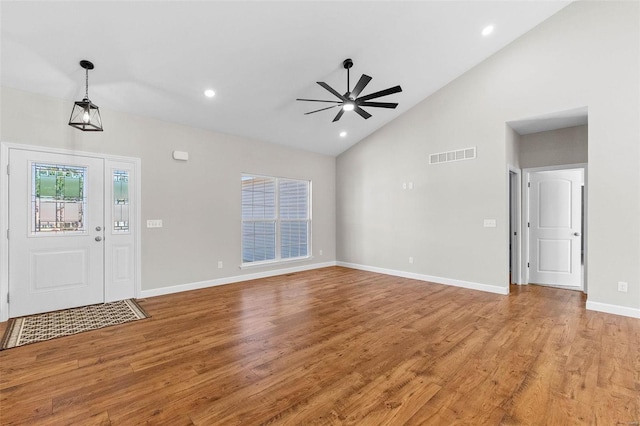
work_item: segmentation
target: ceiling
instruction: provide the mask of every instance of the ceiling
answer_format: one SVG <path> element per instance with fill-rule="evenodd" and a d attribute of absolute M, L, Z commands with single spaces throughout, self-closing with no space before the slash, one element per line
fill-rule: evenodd
<path fill-rule="evenodd" d="M 227 1 L 1 1 L 1 85 L 70 101 L 69 111 L 73 101 L 84 97 L 84 72 L 78 61 L 88 59 L 96 65 L 89 75 L 89 98 L 103 109 L 109 109 L 280 144 L 329 155 L 336 156 L 410 108 L 570 3 L 570 1 Z M 345 58 L 352 58 L 351 85 L 364 73 L 374 78 L 361 94 L 363 95 L 401 84 L 403 92 L 374 100 L 399 103 L 398 109 L 364 108 L 373 115 L 368 121 L 353 113 L 345 113 L 339 122 L 332 122 L 337 109 L 307 115 L 303 113 L 319 108 L 318 104 L 295 101 L 296 97 L 334 100 L 331 94 L 315 83 L 322 80 L 341 92 L 346 91 L 346 73 L 341 64 Z M 496 29 L 488 38 L 480 35 L 483 28 L 492 23 Z M 206 98 L 202 92 L 209 87 L 216 91 L 215 98 Z M 347 131 L 347 137 L 338 136 L 341 131 Z"/>

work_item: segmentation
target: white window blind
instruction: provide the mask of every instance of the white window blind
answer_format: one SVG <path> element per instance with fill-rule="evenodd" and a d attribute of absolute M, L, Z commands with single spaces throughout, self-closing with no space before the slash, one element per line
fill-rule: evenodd
<path fill-rule="evenodd" d="M 259 262 L 272 262 L 309 256 L 310 216 L 310 182 L 299 180 L 260 176 L 242 175 L 242 264 L 247 264 Z"/>

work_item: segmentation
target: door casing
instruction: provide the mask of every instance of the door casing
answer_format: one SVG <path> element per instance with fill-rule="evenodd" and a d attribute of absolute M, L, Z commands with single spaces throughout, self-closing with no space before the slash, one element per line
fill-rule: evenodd
<path fill-rule="evenodd" d="M 511 246 L 509 254 L 512 268 L 511 275 L 512 273 L 511 281 L 515 284 L 522 285 L 522 258 L 523 260 L 521 247 L 522 241 L 522 228 L 521 224 L 522 213 L 521 208 L 522 204 L 521 185 L 521 170 L 509 165 L 507 174 L 508 178 L 508 188 L 510 192 L 508 199 L 509 201 L 508 216 L 513 228 L 511 231 L 516 233 L 516 235 L 510 234 L 508 242 Z"/>
<path fill-rule="evenodd" d="M 9 283 L 9 273 L 8 269 L 9 261 L 8 219 L 9 215 L 9 181 L 8 177 L 9 155 L 9 150 L 13 149 L 69 155 L 75 155 L 98 158 L 105 160 L 105 164 L 112 163 L 118 163 L 122 165 L 128 165 L 133 172 L 134 179 L 131 186 L 132 190 L 131 198 L 136 207 L 133 211 L 131 217 L 133 224 L 132 234 L 134 242 L 134 297 L 139 297 L 141 290 L 141 183 L 140 175 L 141 163 L 139 158 L 117 156 L 91 152 L 85 152 L 6 142 L 1 142 L 0 147 L 0 200 L 1 204 L 0 213 L 0 321 L 7 321 L 9 317 L 9 303 L 8 299 Z M 111 255 L 105 251 L 105 256 Z M 109 262 L 105 258 L 105 265 Z M 111 191 L 105 191 L 106 195 Z"/>

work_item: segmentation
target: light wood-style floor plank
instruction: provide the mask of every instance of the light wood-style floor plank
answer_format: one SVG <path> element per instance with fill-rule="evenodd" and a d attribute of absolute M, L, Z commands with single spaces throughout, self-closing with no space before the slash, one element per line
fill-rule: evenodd
<path fill-rule="evenodd" d="M 584 310 L 585 296 L 578 292 L 536 286 L 512 287 L 509 297 L 338 267 L 333 267 L 147 299 L 139 302 L 153 318 L 0 352 L 0 424 L 44 425 L 71 424 L 88 425 L 156 424 L 165 425 L 440 425 L 637 425 L 640 420 L 640 320 Z"/>

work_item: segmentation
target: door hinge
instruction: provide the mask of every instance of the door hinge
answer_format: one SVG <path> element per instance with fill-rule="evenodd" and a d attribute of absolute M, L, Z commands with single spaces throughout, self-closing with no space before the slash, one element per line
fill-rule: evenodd
<path fill-rule="evenodd" d="M 512 235 L 517 236 L 517 232 L 513 232 L 515 233 Z"/>
<path fill-rule="evenodd" d="M 530 222 L 528 222 L 527 225 L 528 229 L 530 226 Z"/>
<path fill-rule="evenodd" d="M 8 176 L 10 173 L 10 166 L 11 165 L 7 164 L 6 173 Z"/>
<path fill-rule="evenodd" d="M 9 238 L 9 229 L 7 229 L 6 234 L 7 241 Z"/>
<path fill-rule="evenodd" d="M 530 267 L 530 263 L 528 261 L 527 265 L 528 269 Z"/>
<path fill-rule="evenodd" d="M 528 182 L 527 185 L 530 189 L 530 182 Z"/>
<path fill-rule="evenodd" d="M 8 304 L 10 300 L 9 293 L 7 293 L 7 302 Z"/>

